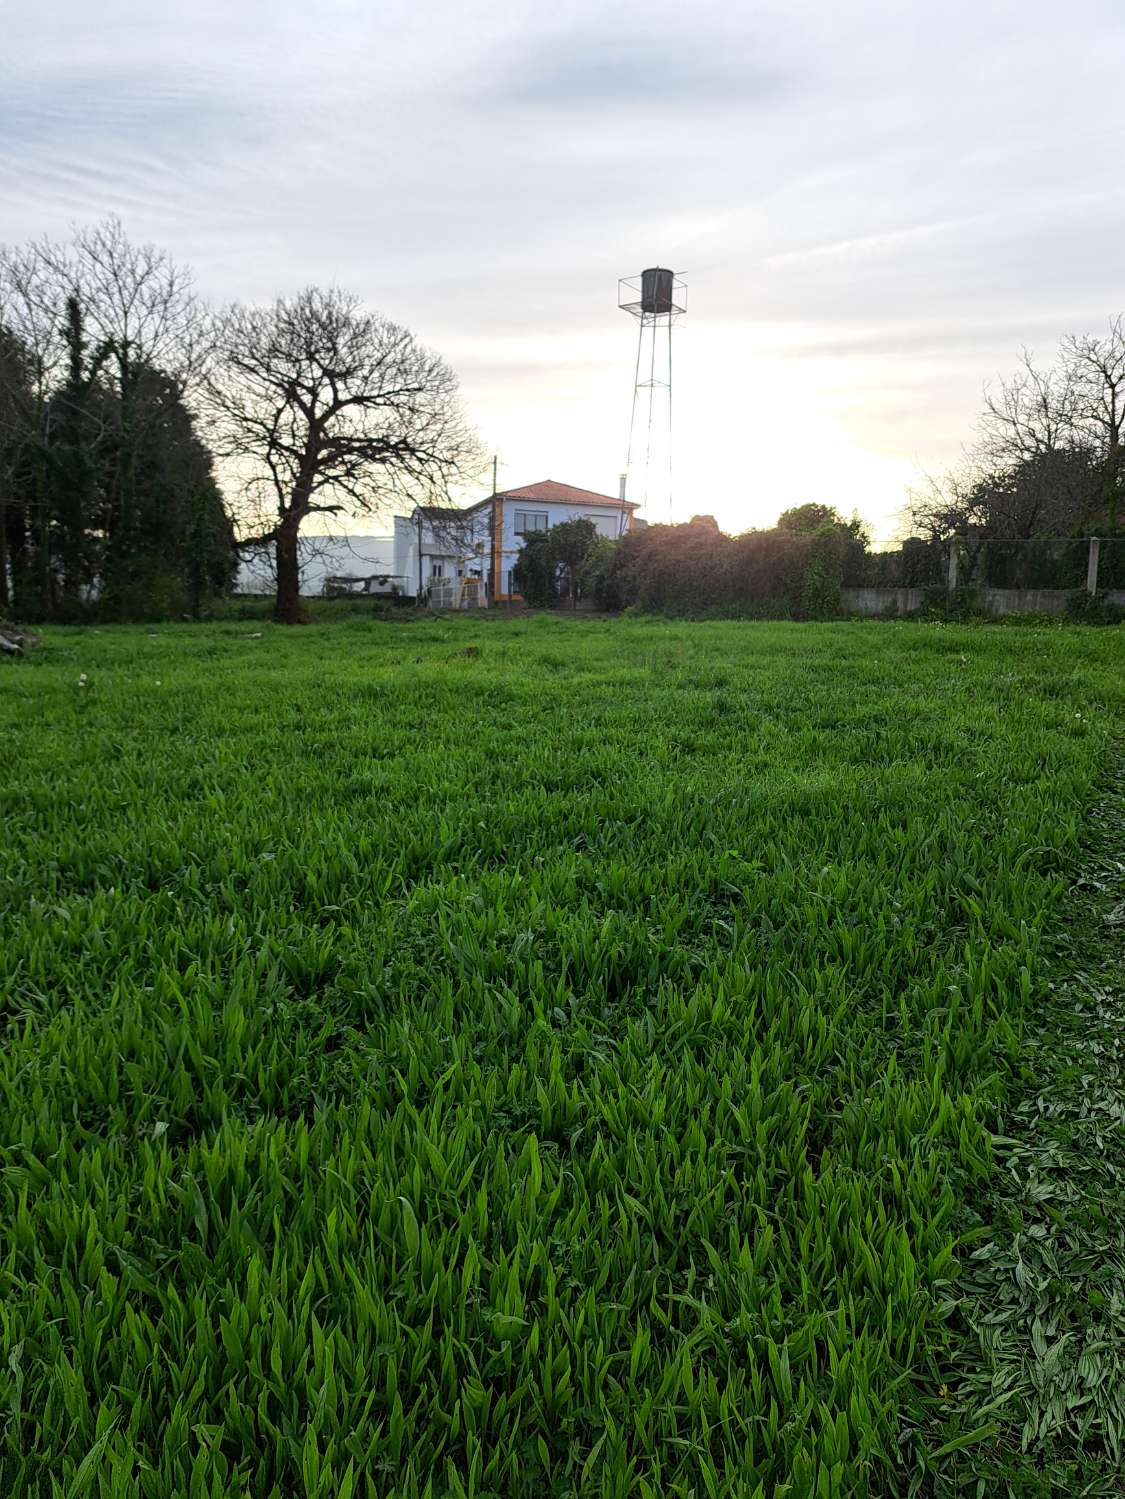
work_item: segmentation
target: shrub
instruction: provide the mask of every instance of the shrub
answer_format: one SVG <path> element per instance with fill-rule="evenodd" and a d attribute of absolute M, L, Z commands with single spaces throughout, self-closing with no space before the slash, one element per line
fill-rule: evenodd
<path fill-rule="evenodd" d="M 578 585 L 581 596 L 594 602 L 600 610 L 619 610 L 622 605 L 621 581 L 617 569 L 618 543 L 609 538 L 598 536 L 578 568 Z"/>
<path fill-rule="evenodd" d="M 734 538 L 719 531 L 708 517 L 697 517 L 687 524 L 653 526 L 628 534 L 617 546 L 603 585 L 607 598 L 611 591 L 618 607 L 636 603 L 644 610 L 688 617 L 828 617 L 839 613 L 843 570 L 848 551 L 854 543 L 843 528 L 831 524 L 813 535 L 791 530 L 750 531 Z"/>
<path fill-rule="evenodd" d="M 557 567 L 551 551 L 549 531 L 531 533 L 527 536 L 513 570 L 513 584 L 528 604 L 534 607 L 547 607 L 558 600 Z"/>
<path fill-rule="evenodd" d="M 1078 589 L 1071 592 L 1067 597 L 1065 610 L 1067 619 L 1077 622 L 1095 625 L 1111 625 L 1125 622 L 1125 608 L 1109 599 L 1106 593 L 1102 591 L 1092 594 L 1084 589 Z"/>

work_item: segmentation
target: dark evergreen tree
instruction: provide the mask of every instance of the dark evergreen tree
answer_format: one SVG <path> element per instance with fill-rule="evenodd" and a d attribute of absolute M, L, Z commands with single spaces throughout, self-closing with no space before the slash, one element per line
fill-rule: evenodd
<path fill-rule="evenodd" d="M 210 455 L 195 429 L 184 395 L 198 371 L 207 336 L 206 317 L 186 273 L 155 247 L 131 244 L 119 222 L 111 220 L 59 245 L 43 239 L 20 250 L 0 247 L 0 301 L 5 326 L 0 327 L 0 607 L 31 620 L 98 610 L 113 617 L 149 617 L 200 609 L 208 595 L 229 585 L 236 567 L 233 528 L 214 476 Z"/>
<path fill-rule="evenodd" d="M 28 551 L 27 504 L 29 489 L 29 461 L 32 433 L 31 419 L 34 403 L 28 350 L 14 332 L 0 324 L 0 613 L 8 612 L 20 580 L 26 573 L 29 563 Z"/>
<path fill-rule="evenodd" d="M 200 613 L 206 598 L 231 586 L 237 566 L 233 526 L 214 475 L 211 454 L 200 438 L 177 383 L 159 370 L 142 366 L 130 370 L 129 420 L 115 423 L 106 506 L 105 610 L 119 617 L 140 617 L 171 613 Z"/>
<path fill-rule="evenodd" d="M 49 401 L 43 445 L 45 513 L 44 539 L 49 551 L 48 573 L 50 588 L 46 612 L 72 618 L 81 612 L 85 591 L 95 582 L 98 571 L 98 541 L 103 503 L 104 465 L 102 458 L 102 434 L 111 409 L 111 401 L 100 379 L 112 348 L 104 341 L 89 353 L 82 307 L 76 292 L 67 298 L 63 334 L 67 357 L 65 382 Z"/>

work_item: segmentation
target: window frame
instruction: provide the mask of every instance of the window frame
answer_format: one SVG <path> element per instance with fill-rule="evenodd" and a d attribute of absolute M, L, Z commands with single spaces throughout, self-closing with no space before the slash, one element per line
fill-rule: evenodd
<path fill-rule="evenodd" d="M 620 532 L 620 512 L 607 509 L 580 511 L 578 518 L 590 520 L 595 526 L 598 536 L 609 539 L 616 539 Z"/>
<path fill-rule="evenodd" d="M 550 529 L 550 519 L 549 512 L 534 510 L 514 510 L 513 533 L 518 536 L 524 536 L 548 530 Z M 527 528 L 526 521 L 530 516 L 542 520 L 543 524 Z M 521 517 L 524 524 L 521 526 Z"/>

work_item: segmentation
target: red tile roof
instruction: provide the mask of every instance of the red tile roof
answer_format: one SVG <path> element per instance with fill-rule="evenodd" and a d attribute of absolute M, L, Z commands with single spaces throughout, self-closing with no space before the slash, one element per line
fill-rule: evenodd
<path fill-rule="evenodd" d="M 624 501 L 620 498 L 549 480 L 544 480 L 530 485 L 501 492 L 503 498 L 522 499 L 562 503 L 608 505 L 619 507 L 624 503 L 627 508 L 636 508 L 634 502 Z"/>
<path fill-rule="evenodd" d="M 623 501 L 618 497 L 604 494 L 550 480 L 544 480 L 530 485 L 498 492 L 499 498 L 539 502 L 552 502 L 564 504 L 632 509 L 637 509 L 637 502 Z M 491 496 L 468 507 L 469 511 L 474 510 L 491 502 Z"/>

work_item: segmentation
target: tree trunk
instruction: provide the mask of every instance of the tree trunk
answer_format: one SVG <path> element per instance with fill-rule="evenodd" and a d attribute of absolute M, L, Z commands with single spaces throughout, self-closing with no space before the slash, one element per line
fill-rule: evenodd
<path fill-rule="evenodd" d="M 10 591 L 7 605 L 14 617 L 26 612 L 30 601 L 33 605 L 35 588 L 31 575 L 31 553 L 25 504 L 8 502 L 5 520 L 5 545 L 10 577 Z"/>
<path fill-rule="evenodd" d="M 7 503 L 5 498 L 0 497 L 0 615 L 6 615 L 10 607 L 11 601 L 8 576 L 7 515 Z"/>
<path fill-rule="evenodd" d="M 277 590 L 274 613 L 275 621 L 286 624 L 296 624 L 304 622 L 305 617 L 301 605 L 299 588 L 300 584 L 298 550 L 299 523 L 285 519 L 277 531 L 275 549 Z"/>

